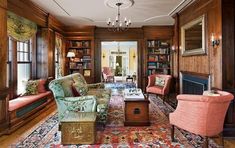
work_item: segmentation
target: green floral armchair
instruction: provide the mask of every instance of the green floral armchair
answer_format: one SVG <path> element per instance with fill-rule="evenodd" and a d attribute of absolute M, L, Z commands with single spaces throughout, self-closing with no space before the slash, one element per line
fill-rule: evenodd
<path fill-rule="evenodd" d="M 111 95 L 111 91 L 109 90 L 104 89 L 104 85 L 101 83 L 91 84 L 87 84 L 84 78 L 81 74 L 77 73 L 76 74 L 72 74 L 58 79 L 56 79 L 50 82 L 49 87 L 52 91 L 58 108 L 59 120 L 60 120 L 65 116 L 67 112 L 72 111 L 94 112 L 97 112 L 97 122 L 102 124 L 105 125 L 107 118 L 108 108 L 109 102 Z M 80 94 L 82 94 L 82 96 L 77 97 L 73 97 L 73 92 L 71 88 L 73 84 L 75 84 L 79 86 L 80 90 Z"/>

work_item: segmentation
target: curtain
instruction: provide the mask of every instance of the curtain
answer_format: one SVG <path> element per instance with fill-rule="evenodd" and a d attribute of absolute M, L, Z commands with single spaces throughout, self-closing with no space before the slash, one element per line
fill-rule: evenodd
<path fill-rule="evenodd" d="M 7 29 L 8 35 L 12 37 L 18 41 L 26 41 L 33 37 L 36 34 L 37 30 L 37 24 L 29 20 L 17 15 L 13 13 L 8 11 L 7 22 Z"/>
<path fill-rule="evenodd" d="M 57 51 L 57 56 L 56 56 L 58 61 L 57 62 L 58 64 L 56 66 L 56 77 L 58 78 L 63 76 L 63 63 L 62 65 L 63 61 L 63 50 L 62 41 L 62 37 L 60 35 L 56 34 L 55 41 L 55 47 Z"/>

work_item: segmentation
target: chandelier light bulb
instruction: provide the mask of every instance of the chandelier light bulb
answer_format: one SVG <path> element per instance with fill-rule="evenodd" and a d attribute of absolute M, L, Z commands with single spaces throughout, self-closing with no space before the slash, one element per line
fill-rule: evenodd
<path fill-rule="evenodd" d="M 128 17 L 121 17 L 120 12 L 120 7 L 124 4 L 122 3 L 118 2 L 120 3 L 116 3 L 117 8 L 118 12 L 117 16 L 116 16 L 114 21 L 113 19 L 113 21 L 109 18 L 107 22 L 108 30 L 111 31 L 117 32 L 120 31 L 124 31 L 128 30 L 128 29 L 131 24 L 131 20 L 129 19 L 126 18 Z M 124 18 L 122 21 L 121 18 Z"/>

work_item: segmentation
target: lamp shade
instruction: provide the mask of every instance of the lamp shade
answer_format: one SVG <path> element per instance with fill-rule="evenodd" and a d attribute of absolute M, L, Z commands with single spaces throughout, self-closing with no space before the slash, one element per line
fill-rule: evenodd
<path fill-rule="evenodd" d="M 68 52 L 67 55 L 68 59 L 69 58 L 75 57 L 75 53 L 73 52 Z"/>

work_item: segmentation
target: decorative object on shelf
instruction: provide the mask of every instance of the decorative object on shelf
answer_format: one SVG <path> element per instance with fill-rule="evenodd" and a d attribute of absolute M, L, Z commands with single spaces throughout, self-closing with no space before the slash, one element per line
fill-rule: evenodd
<path fill-rule="evenodd" d="M 220 43 L 220 39 L 216 39 L 214 33 L 212 33 L 211 38 L 211 44 L 213 47 L 214 48 L 218 47 Z"/>
<path fill-rule="evenodd" d="M 91 70 L 87 69 L 85 69 L 83 73 L 83 75 L 88 77 L 91 76 Z"/>
<path fill-rule="evenodd" d="M 75 53 L 73 52 L 68 52 L 67 55 L 68 59 L 69 57 L 72 62 L 74 57 L 75 57 Z"/>
<path fill-rule="evenodd" d="M 117 6 L 113 8 L 117 8 L 118 12 L 117 16 L 116 17 L 115 21 L 112 22 L 110 18 L 109 18 L 107 22 L 108 28 L 108 30 L 116 32 L 123 31 L 129 30 L 127 29 L 129 28 L 131 24 L 131 20 L 129 19 L 128 21 L 126 17 L 125 16 L 124 21 L 121 20 L 120 11 L 121 7 L 122 9 L 124 8 L 128 8 L 126 4 L 126 2 L 128 2 L 132 4 L 129 7 L 133 5 L 134 3 L 134 1 L 128 0 L 120 0 L 114 4 Z M 108 2 L 107 0 L 106 4 L 107 5 L 110 7 L 112 7 L 114 6 L 111 6 L 107 3 Z"/>
<path fill-rule="evenodd" d="M 205 15 L 203 15 L 198 18 L 192 21 L 181 27 L 181 37 L 182 55 L 184 56 L 188 56 L 204 54 L 206 53 L 205 34 Z"/>

